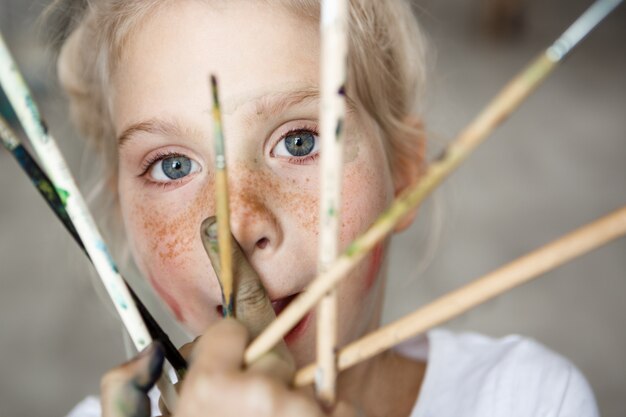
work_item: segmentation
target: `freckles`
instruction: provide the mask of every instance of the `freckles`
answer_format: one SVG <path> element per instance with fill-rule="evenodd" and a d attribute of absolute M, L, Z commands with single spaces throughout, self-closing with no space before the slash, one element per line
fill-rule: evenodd
<path fill-rule="evenodd" d="M 208 206 L 210 200 L 208 187 L 203 187 L 202 191 L 191 201 L 170 207 L 170 213 L 166 208 L 157 208 L 148 205 L 142 204 L 137 207 L 137 213 L 141 227 L 141 234 L 147 238 L 147 243 L 148 256 L 152 258 L 157 254 L 159 262 L 171 266 L 180 266 L 189 258 L 189 254 L 195 250 L 197 245 L 201 245 L 199 226 L 210 210 Z"/>
<path fill-rule="evenodd" d="M 243 185 L 231 194 L 232 204 L 232 211 L 238 210 L 251 222 L 265 220 L 268 215 L 267 201 L 271 201 L 273 207 L 280 207 L 282 212 L 286 213 L 304 228 L 318 234 L 318 197 L 310 192 L 302 191 L 301 182 L 295 179 L 278 180 L 272 173 L 248 170 L 243 176 Z M 271 220 L 276 222 L 281 220 L 275 218 L 273 213 L 269 213 Z M 307 177 L 306 182 L 311 181 Z"/>
<path fill-rule="evenodd" d="M 319 235 L 319 198 L 315 195 L 300 191 L 293 191 L 288 193 L 283 193 L 280 203 L 284 208 L 285 206 L 295 220 L 300 223 L 303 228 L 315 235 Z"/>
<path fill-rule="evenodd" d="M 239 211 L 239 215 L 243 216 L 252 221 L 258 221 L 266 210 L 262 196 L 275 196 L 279 188 L 278 184 L 265 173 L 254 172 L 246 169 L 244 173 L 239 173 L 244 178 L 236 184 L 229 184 L 231 204 L 231 211 Z"/>
<path fill-rule="evenodd" d="M 163 199 L 154 200 L 147 196 L 140 196 L 133 204 L 131 214 L 132 218 L 131 225 L 135 243 L 137 260 L 155 291 L 168 307 L 179 322 L 184 322 L 196 316 L 194 310 L 197 306 L 197 301 L 202 300 L 198 277 L 205 276 L 197 270 L 205 270 L 198 265 L 210 264 L 207 257 L 202 259 L 204 252 L 200 236 L 201 221 L 213 211 L 211 197 L 211 184 L 207 184 L 197 189 L 196 194 L 185 193 L 191 197 L 182 194 L 179 200 L 169 204 L 163 203 Z"/>
<path fill-rule="evenodd" d="M 342 225 L 340 233 L 341 241 L 345 247 L 354 239 L 368 228 L 381 212 L 385 209 L 387 197 L 384 188 L 380 179 L 372 169 L 368 167 L 361 166 L 359 167 L 346 167 L 344 174 L 342 200 L 342 210 L 341 215 Z"/>

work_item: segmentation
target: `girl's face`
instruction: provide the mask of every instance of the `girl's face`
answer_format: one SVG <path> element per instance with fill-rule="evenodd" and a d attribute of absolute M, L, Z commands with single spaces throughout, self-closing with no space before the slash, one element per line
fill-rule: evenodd
<path fill-rule="evenodd" d="M 173 313 L 192 333 L 199 334 L 219 317 L 221 298 L 218 282 L 200 240 L 200 225 L 204 218 L 215 214 L 214 183 L 215 178 L 209 74 L 216 74 L 220 82 L 229 182 L 232 232 L 259 275 L 278 311 L 316 277 L 319 206 L 319 157 L 318 120 L 319 98 L 319 34 L 316 21 L 304 21 L 284 10 L 238 0 L 209 6 L 205 2 L 181 1 L 164 7 L 143 21 L 128 41 L 112 79 L 112 113 L 119 144 L 119 188 L 121 207 L 132 250 L 138 265 Z M 394 189 L 381 138 L 373 123 L 354 102 L 350 102 L 346 124 L 341 241 L 343 247 L 365 230 L 393 198 Z M 382 301 L 384 245 L 368 256 L 340 286 L 340 344 L 355 338 L 377 325 Z M 313 359 L 315 327 L 312 312 L 286 337 L 298 364 Z"/>

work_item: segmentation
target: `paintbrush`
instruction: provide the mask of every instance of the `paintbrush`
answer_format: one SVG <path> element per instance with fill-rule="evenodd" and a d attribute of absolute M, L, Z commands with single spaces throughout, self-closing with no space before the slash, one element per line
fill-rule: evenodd
<path fill-rule="evenodd" d="M 143 350 L 152 341 L 149 333 L 121 277 L 86 205 L 63 157 L 41 116 L 33 98 L 24 80 L 3 39 L 0 34 L 0 84 L 33 146 L 34 151 L 59 193 L 64 196 L 66 209 L 91 258 L 96 269 L 137 350 Z"/>
<path fill-rule="evenodd" d="M 392 204 L 373 224 L 367 231 L 353 241 L 327 271 L 316 278 L 305 291 L 294 300 L 290 304 L 248 347 L 245 353 L 245 364 L 252 363 L 276 344 L 331 289 L 335 287 L 367 254 L 379 242 L 386 237 L 407 214 L 414 209 L 446 178 L 505 120 L 511 115 L 586 35 L 620 4 L 622 0 L 598 0 L 573 23 L 561 36 L 524 70 L 514 78 L 460 134 L 430 166 L 421 180 L 397 197 Z"/>
<path fill-rule="evenodd" d="M 344 370 L 370 358 L 394 346 L 462 314 L 467 311 L 541 275 L 618 238 L 626 235 L 626 206 L 576 230 L 456 290 L 445 295 L 408 315 L 374 331 L 342 348 L 338 355 L 338 369 Z M 294 380 L 294 386 L 301 386 L 311 383 L 315 377 L 316 365 L 312 364 L 298 371 Z"/>
<path fill-rule="evenodd" d="M 50 208 L 61 222 L 91 262 L 91 259 L 66 210 L 63 199 L 48 177 L 11 129 L 6 120 L 0 114 L 0 140 L 5 148 L 12 154 Z M 160 341 L 164 349 L 165 356 L 181 379 L 187 368 L 187 363 L 170 339 L 167 334 L 160 326 L 127 282 L 125 283 L 136 304 L 143 319 L 152 337 Z"/>
<path fill-rule="evenodd" d="M 220 105 L 218 83 L 215 76 L 211 75 L 210 80 L 213 103 L 212 109 L 214 132 L 215 164 L 216 172 L 215 184 L 216 200 L 216 211 L 218 234 L 218 250 L 220 258 L 220 273 L 218 277 L 222 293 L 222 300 L 223 306 L 222 313 L 224 317 L 234 317 L 234 296 L 232 248 L 229 207 L 229 200 L 227 176 L 227 168 L 225 154 L 225 148 Z"/>
<path fill-rule="evenodd" d="M 320 234 L 318 246 L 318 274 L 324 273 L 336 259 L 339 253 L 339 230 L 340 226 L 344 129 L 345 113 L 345 89 L 347 74 L 347 58 L 348 2 L 344 0 L 323 0 L 321 6 L 320 30 L 321 36 L 321 70 L 320 131 L 321 149 L 320 178 Z M 337 328 L 338 310 L 336 289 L 332 289 L 320 302 L 317 309 L 317 369 L 315 381 L 315 388 L 318 399 L 328 407 L 335 403 L 336 393 L 336 351 L 338 332 Z"/>
<path fill-rule="evenodd" d="M 84 246 L 117 312 L 137 351 L 142 351 L 152 342 L 152 338 L 124 280 L 119 273 L 118 269 L 74 180 L 70 170 L 46 124 L 43 119 L 26 83 L 7 47 L 0 32 L 0 84 L 32 145 L 36 155 L 41 162 L 45 171 L 49 176 L 56 189 L 64 198 L 65 207 Z M 168 378 L 162 376 L 157 384 L 162 388 L 164 402 L 169 409 L 175 409 L 177 397 L 171 382 Z"/>

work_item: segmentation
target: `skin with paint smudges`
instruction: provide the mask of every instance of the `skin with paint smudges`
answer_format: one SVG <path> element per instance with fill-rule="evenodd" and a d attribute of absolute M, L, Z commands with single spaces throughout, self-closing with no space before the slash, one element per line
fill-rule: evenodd
<path fill-rule="evenodd" d="M 132 252 L 137 264 L 183 325 L 196 336 L 220 319 L 219 309 L 222 299 L 218 283 L 199 236 L 202 220 L 215 214 L 211 104 L 208 74 L 215 73 L 220 81 L 226 152 L 228 166 L 232 233 L 261 279 L 271 300 L 278 302 L 303 291 L 316 275 L 319 214 L 319 146 L 303 146 L 317 140 L 319 96 L 319 34 L 316 22 L 303 21 L 280 9 L 236 1 L 215 9 L 201 2 L 184 2 L 162 7 L 158 12 L 147 17 L 129 40 L 113 75 L 111 108 L 115 129 L 119 139 L 119 193 L 121 208 Z M 394 197 L 395 187 L 379 130 L 354 98 L 355 107 L 349 109 L 344 127 L 346 133 L 340 240 L 343 248 L 369 226 Z M 379 326 L 383 298 L 386 243 L 360 264 L 339 287 L 339 341 L 342 346 Z M 314 312 L 287 342 L 298 367 L 307 364 L 315 358 Z M 398 362 L 395 368 L 379 372 L 381 385 L 405 365 Z M 363 378 L 363 369 L 341 374 L 345 380 Z M 384 369 L 373 362 L 366 369 Z"/>

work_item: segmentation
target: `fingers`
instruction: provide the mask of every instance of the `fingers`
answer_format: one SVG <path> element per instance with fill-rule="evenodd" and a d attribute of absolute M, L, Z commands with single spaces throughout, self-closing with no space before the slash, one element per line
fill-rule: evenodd
<path fill-rule="evenodd" d="M 256 374 L 261 374 L 270 376 L 282 382 L 283 384 L 288 385 L 292 382 L 295 371 L 294 361 L 290 360 L 290 356 L 288 352 L 284 352 L 282 347 L 271 350 L 248 367 L 248 372 Z"/>
<path fill-rule="evenodd" d="M 233 273 L 235 281 L 235 317 L 247 328 L 250 339 L 259 335 L 276 317 L 273 307 L 260 278 L 248 261 L 240 246 L 233 238 Z M 273 376 L 286 383 L 290 382 L 295 372 L 295 363 L 285 344 L 281 342 L 265 357 L 250 366 L 251 371 Z M 217 223 L 215 217 L 209 217 L 202 224 L 202 237 L 203 243 L 215 271 L 219 276 L 220 270 L 220 260 L 217 242 Z"/>
<path fill-rule="evenodd" d="M 179 351 L 183 357 L 186 361 L 190 361 L 191 360 L 191 356 L 196 344 L 200 339 L 200 337 L 196 337 L 192 342 L 187 343 L 183 345 L 179 348 Z"/>
<path fill-rule="evenodd" d="M 245 328 L 234 319 L 227 318 L 219 322 L 215 325 L 209 328 L 196 344 L 191 355 L 192 371 L 209 373 L 216 372 L 221 372 L 234 369 L 239 370 L 243 368 L 242 358 L 248 341 L 248 334 Z"/>
<path fill-rule="evenodd" d="M 274 311 L 260 279 L 255 271 L 248 262 L 239 244 L 233 238 L 233 273 L 235 281 L 235 315 L 247 328 L 252 338 L 260 334 L 275 317 Z M 205 249 L 218 277 L 221 273 L 219 252 L 217 241 L 217 225 L 216 218 L 212 216 L 206 219 L 202 224 L 201 236 Z"/>
<path fill-rule="evenodd" d="M 278 368 L 285 377 L 289 374 L 283 358 L 274 351 L 263 357 L 249 369 L 244 370 L 243 355 L 249 338 L 247 330 L 243 324 L 232 318 L 226 318 L 208 329 L 206 333 L 196 342 L 191 355 L 190 367 L 182 386 L 179 405 L 176 411 L 176 417 L 188 417 L 202 415 L 238 416 L 247 415 L 281 417 L 293 416 L 316 417 L 321 414 L 316 404 L 288 387 L 285 382 L 290 379 L 284 377 L 280 380 L 275 376 Z"/>
<path fill-rule="evenodd" d="M 150 417 L 150 400 L 147 394 L 160 376 L 164 360 L 164 351 L 160 343 L 155 341 L 135 358 L 128 362 L 108 372 L 101 381 L 101 400 L 104 417 Z"/>

